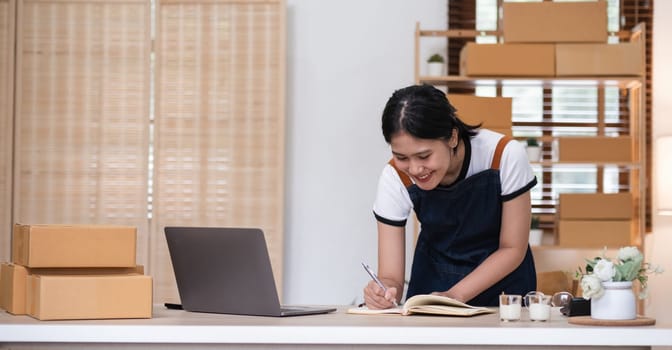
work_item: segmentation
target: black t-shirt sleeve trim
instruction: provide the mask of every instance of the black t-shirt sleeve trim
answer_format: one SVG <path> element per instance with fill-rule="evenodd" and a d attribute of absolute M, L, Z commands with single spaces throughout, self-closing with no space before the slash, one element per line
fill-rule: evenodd
<path fill-rule="evenodd" d="M 502 201 L 505 202 L 513 199 L 528 191 L 534 187 L 537 183 L 537 179 L 535 175 L 532 181 L 530 181 L 527 185 L 516 191 L 511 193 L 504 196 L 502 196 Z"/>
<path fill-rule="evenodd" d="M 406 224 L 407 220 L 398 221 L 390 220 L 378 215 L 374 211 L 373 213 L 377 221 L 381 222 L 388 225 L 400 227 L 404 227 Z"/>

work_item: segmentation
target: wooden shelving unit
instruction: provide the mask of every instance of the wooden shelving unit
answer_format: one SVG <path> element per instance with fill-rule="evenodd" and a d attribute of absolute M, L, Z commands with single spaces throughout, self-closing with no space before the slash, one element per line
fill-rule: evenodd
<path fill-rule="evenodd" d="M 592 127 L 597 130 L 597 136 L 605 136 L 605 130 L 614 126 L 605 120 L 605 88 L 618 88 L 627 111 L 627 130 L 620 135 L 631 137 L 632 162 L 559 162 L 553 159 L 553 128 L 559 126 L 578 127 L 572 124 L 547 120 L 540 122 L 521 122 L 513 121 L 513 136 L 521 139 L 525 138 L 525 132 L 535 130 L 543 135 L 540 139 L 545 144 L 542 161 L 531 163 L 534 169 L 550 176 L 558 169 L 565 167 L 593 167 L 597 169 L 597 191 L 601 193 L 605 167 L 616 167 L 627 179 L 621 180 L 622 185 L 633 195 L 633 207 L 632 244 L 642 247 L 645 230 L 646 186 L 646 159 L 645 148 L 646 142 L 645 115 L 645 85 L 642 76 L 591 76 L 569 77 L 518 77 L 512 76 L 472 77 L 455 75 L 437 76 L 420 75 L 424 60 L 420 57 L 422 37 L 475 38 L 481 35 L 502 35 L 497 31 L 485 32 L 470 30 L 422 30 L 417 23 L 415 34 L 415 84 L 428 84 L 445 87 L 449 91 L 454 88 L 459 90 L 472 89 L 481 86 L 491 86 L 496 88 L 497 95 L 501 96 L 502 86 L 532 86 L 544 88 L 586 86 L 597 88 L 598 107 L 596 112 L 598 116 L 597 121 Z M 558 200 L 544 195 L 542 199 L 533 202 L 533 214 L 541 216 L 543 229 L 556 238 L 556 217 L 555 208 Z M 553 243 L 544 245 L 534 250 L 541 251 L 575 249 L 585 249 L 581 247 L 561 247 Z M 621 38 L 631 37 L 631 31 L 615 33 Z M 638 35 L 643 35 L 643 26 L 640 26 Z"/>

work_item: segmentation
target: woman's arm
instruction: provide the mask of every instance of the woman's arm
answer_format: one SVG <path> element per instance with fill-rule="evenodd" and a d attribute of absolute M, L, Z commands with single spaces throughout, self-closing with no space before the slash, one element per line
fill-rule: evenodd
<path fill-rule="evenodd" d="M 399 303 L 403 293 L 405 270 L 405 227 L 401 226 L 394 226 L 378 222 L 378 276 L 381 281 L 387 288 L 387 293 L 384 293 L 382 289 L 374 282 L 370 281 L 364 289 L 364 296 L 367 307 L 378 309 L 393 307 L 392 299 Z"/>
<path fill-rule="evenodd" d="M 529 225 L 531 217 L 531 208 L 530 191 L 527 192 L 513 199 L 503 203 L 499 248 L 485 260 L 472 272 L 446 292 L 439 293 L 464 302 L 470 300 L 499 281 L 518 267 L 524 259 L 528 245 L 529 233 Z"/>

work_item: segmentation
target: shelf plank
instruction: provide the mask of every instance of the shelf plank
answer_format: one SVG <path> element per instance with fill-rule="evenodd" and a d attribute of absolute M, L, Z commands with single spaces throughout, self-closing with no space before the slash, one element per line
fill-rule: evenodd
<path fill-rule="evenodd" d="M 423 37 L 438 37 L 461 38 L 474 38 L 480 36 L 501 36 L 503 32 L 499 31 L 488 31 L 465 29 L 454 29 L 452 30 L 420 30 L 419 35 Z"/>
<path fill-rule="evenodd" d="M 557 166 L 566 167 L 570 166 L 577 167 L 610 166 L 614 166 L 631 168 L 636 169 L 641 167 L 641 164 L 636 162 L 610 162 L 588 161 L 582 162 L 574 161 L 570 162 L 562 161 L 552 161 L 547 161 L 529 162 L 533 166 L 552 167 Z"/>
<path fill-rule="evenodd" d="M 420 76 L 417 80 L 421 83 L 425 83 L 435 85 L 456 85 L 473 87 L 476 86 L 500 86 L 505 84 L 510 85 L 537 86 L 550 87 L 579 85 L 580 86 L 590 85 L 611 86 L 617 86 L 621 88 L 628 88 L 639 87 L 643 84 L 640 76 L 621 76 L 599 77 L 592 76 L 588 77 L 506 77 L 503 76 L 493 77 L 455 76 Z"/>

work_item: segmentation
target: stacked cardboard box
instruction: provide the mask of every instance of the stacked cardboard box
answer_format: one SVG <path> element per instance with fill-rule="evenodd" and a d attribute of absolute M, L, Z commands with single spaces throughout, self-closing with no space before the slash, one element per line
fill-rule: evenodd
<path fill-rule="evenodd" d="M 551 77 L 555 75 L 555 49 L 553 45 L 543 44 L 478 44 L 470 42 L 466 44 L 460 53 L 460 65 L 461 75 L 470 76 L 518 76 Z"/>
<path fill-rule="evenodd" d="M 26 225 L 16 224 L 13 231 L 12 248 L 12 262 L 2 264 L 0 270 L 0 307 L 15 315 L 27 314 L 41 320 L 70 319 L 144 318 L 152 318 L 152 278 L 144 275 L 142 266 L 136 265 L 136 228 L 128 226 L 84 225 Z"/>
<path fill-rule="evenodd" d="M 557 139 L 558 145 L 558 161 L 567 162 L 589 162 L 593 163 L 598 162 L 632 162 L 633 159 L 632 138 L 627 136 L 614 137 L 598 136 L 582 137 L 577 136 L 573 137 L 561 137 Z"/>
<path fill-rule="evenodd" d="M 571 2 L 547 2 L 503 2 L 503 44 L 484 44 L 468 43 L 462 50 L 460 60 L 461 74 L 467 76 L 532 76 L 541 77 L 564 76 L 638 76 L 644 74 L 643 65 L 644 54 L 640 32 L 634 32 L 629 43 L 607 44 L 607 1 Z"/>
<path fill-rule="evenodd" d="M 512 135 L 512 99 L 501 97 L 484 97 L 461 94 L 448 94 L 447 97 L 450 103 L 456 108 L 458 117 L 467 124 L 474 125 L 482 124 L 482 127 L 510 136 Z"/>
<path fill-rule="evenodd" d="M 607 1 L 585 1 L 583 2 L 541 2 L 533 3 L 529 2 L 521 3 L 503 2 L 503 35 L 505 43 L 576 43 L 607 42 Z"/>
<path fill-rule="evenodd" d="M 559 220 L 558 225 L 558 242 L 560 246 L 568 247 L 601 248 L 605 247 L 614 248 L 631 245 L 631 235 L 633 223 L 633 199 L 630 193 L 568 193 L 559 195 L 559 206 L 557 211 Z"/>

